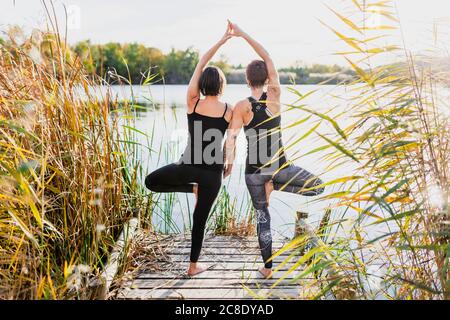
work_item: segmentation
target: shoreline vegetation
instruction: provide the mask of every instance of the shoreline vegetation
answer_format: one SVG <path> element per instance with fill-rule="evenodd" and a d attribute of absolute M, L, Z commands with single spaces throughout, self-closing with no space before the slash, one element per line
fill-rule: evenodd
<path fill-rule="evenodd" d="M 135 142 L 137 132 L 133 130 L 133 114 L 128 105 L 122 106 L 120 111 L 123 116 L 119 119 L 108 107 L 109 99 L 90 94 L 89 87 L 101 84 L 103 80 L 88 75 L 71 50 L 67 47 L 56 29 L 51 32 L 35 32 L 19 44 L 12 39 L 10 43 L 0 45 L 0 266 L 0 299 L 94 299 L 97 291 L 99 278 L 119 233 L 125 222 L 135 215 L 137 209 L 142 220 L 150 221 L 151 205 L 138 178 L 144 169 L 140 161 L 141 157 Z"/>
<path fill-rule="evenodd" d="M 296 238 L 280 250 L 297 250 L 306 254 L 300 256 L 290 255 L 283 263 L 294 262 L 286 274 L 298 272 L 299 296 L 290 298 L 321 299 L 330 291 L 340 299 L 450 299 L 449 264 L 450 249 L 449 210 L 450 118 L 448 92 L 440 85 L 448 82 L 450 72 L 440 69 L 420 68 L 415 57 L 401 45 L 385 46 L 386 34 L 394 42 L 399 25 L 392 1 L 346 0 L 350 12 L 336 14 L 342 23 L 331 29 L 349 48 L 348 53 L 342 53 L 354 75 L 354 80 L 344 84 L 350 88 L 338 97 L 345 105 L 345 113 L 334 108 L 322 113 L 304 104 L 304 99 L 314 93 L 291 90 L 299 98 L 288 108 L 300 110 L 303 116 L 290 126 L 307 128 L 306 133 L 287 146 L 288 150 L 313 134 L 318 142 L 308 154 L 326 152 L 321 157 L 326 172 L 346 172 L 337 179 L 325 182 L 323 186 L 329 191 L 313 201 L 333 201 L 318 232 L 318 246 L 307 250 L 310 239 L 306 236 Z M 129 83 L 136 76 L 142 84 L 151 85 L 156 79 L 150 63 L 142 70 L 132 65 L 133 60 L 111 65 L 96 62 L 92 51 L 85 58 L 93 63 L 90 67 L 62 38 L 57 24 L 45 6 L 52 30 L 44 32 L 36 31 L 19 41 L 17 29 L 9 39 L 0 42 L 0 299 L 95 299 L 95 285 L 125 222 L 135 215 L 139 216 L 141 229 L 154 236 L 153 215 L 159 205 L 169 217 L 176 201 L 172 193 L 164 202 L 143 187 L 141 179 L 148 171 L 142 153 L 160 160 L 162 148 L 153 139 L 154 126 L 144 133 L 135 127 L 136 114 L 132 102 L 121 104 L 118 109 L 111 109 L 112 98 L 108 94 L 99 97 L 90 93 L 90 86 L 105 85 L 105 74 L 112 80 L 106 83 Z M 223 191 L 211 215 L 216 219 L 212 229 L 220 234 L 253 232 L 254 216 L 251 208 L 241 217 L 243 210 Z M 165 78 L 175 82 L 184 80 L 196 60 L 194 51 L 174 51 L 165 58 Z M 371 66 L 371 58 L 390 54 L 403 58 L 403 63 L 379 67 Z M 387 21 L 385 25 L 370 28 L 366 23 L 367 16 L 377 14 Z M 125 273 L 132 263 L 133 252 L 125 252 L 120 270 Z M 159 244 L 147 239 L 145 253 L 157 254 Z M 139 242 L 129 246 L 139 254 Z M 301 153 L 290 159 L 294 162 L 306 154 Z M 349 173 L 348 164 L 358 168 Z M 132 50 L 137 57 L 145 55 Z"/>
<path fill-rule="evenodd" d="M 199 58 L 199 53 L 192 47 L 182 50 L 172 49 L 169 53 L 165 54 L 159 49 L 136 43 L 119 43 L 93 44 L 88 40 L 79 42 L 72 46 L 73 51 L 79 56 L 86 69 L 93 74 L 101 76 L 110 84 L 116 83 L 116 79 L 111 79 L 108 73 L 112 71 L 126 79 L 130 84 L 140 84 L 144 75 L 149 73 L 157 75 L 155 82 L 169 84 L 188 84 L 191 76 Z M 336 65 L 325 65 L 321 64 L 303 65 L 298 64 L 290 67 L 279 69 L 280 80 L 281 84 L 318 84 L 322 83 L 333 84 L 354 81 L 355 75 L 353 70 Z M 245 66 L 228 64 L 227 57 L 223 56 L 218 60 L 214 61 L 210 64 L 220 67 L 224 73 L 229 84 L 246 84 L 245 71 Z"/>

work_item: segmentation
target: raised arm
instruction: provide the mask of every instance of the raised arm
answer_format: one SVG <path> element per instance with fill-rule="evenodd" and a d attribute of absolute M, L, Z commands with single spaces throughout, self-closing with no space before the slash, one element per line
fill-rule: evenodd
<path fill-rule="evenodd" d="M 188 86 L 187 95 L 187 100 L 188 112 L 190 113 L 194 107 L 195 103 L 200 97 L 199 83 L 198 83 L 201 76 L 203 70 L 221 46 L 226 43 L 226 41 L 232 37 L 231 32 L 231 25 L 232 24 L 228 23 L 227 30 L 221 39 L 201 57 L 197 65 L 191 78 Z"/>
<path fill-rule="evenodd" d="M 275 102 L 278 107 L 277 108 L 278 110 L 281 90 L 278 72 L 270 55 L 264 47 L 258 42 L 245 32 L 236 24 L 229 21 L 231 24 L 232 30 L 232 34 L 235 36 L 241 37 L 249 43 L 249 44 L 262 59 L 265 63 L 267 68 L 268 74 L 268 102 Z"/>
<path fill-rule="evenodd" d="M 236 154 L 236 144 L 237 138 L 244 124 L 245 107 L 242 101 L 237 103 L 233 110 L 232 118 L 227 131 L 227 135 L 224 146 L 224 178 L 231 174 Z"/>

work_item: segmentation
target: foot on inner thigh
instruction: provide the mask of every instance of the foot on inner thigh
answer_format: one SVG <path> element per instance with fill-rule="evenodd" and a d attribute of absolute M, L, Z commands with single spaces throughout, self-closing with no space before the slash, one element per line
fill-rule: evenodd
<path fill-rule="evenodd" d="M 194 183 L 196 184 L 193 184 L 193 191 L 195 198 L 197 204 L 198 198 L 198 184 Z"/>
<path fill-rule="evenodd" d="M 209 268 L 203 264 L 199 263 L 193 263 L 191 262 L 190 264 L 187 272 L 188 276 L 194 276 L 203 272 L 207 270 Z"/>
<path fill-rule="evenodd" d="M 265 187 L 266 199 L 267 205 L 269 205 L 270 196 L 272 192 L 274 189 L 273 182 L 271 181 L 269 181 L 265 183 Z"/>
<path fill-rule="evenodd" d="M 263 278 L 269 279 L 273 274 L 272 269 L 270 269 L 263 267 L 261 267 L 257 270 L 265 277 Z"/>

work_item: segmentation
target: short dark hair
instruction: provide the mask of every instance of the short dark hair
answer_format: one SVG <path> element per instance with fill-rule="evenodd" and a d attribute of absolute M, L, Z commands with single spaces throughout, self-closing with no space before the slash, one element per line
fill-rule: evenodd
<path fill-rule="evenodd" d="M 222 70 L 215 66 L 209 66 L 204 69 L 199 80 L 199 87 L 200 91 L 203 96 L 217 96 L 223 93 L 224 86 L 226 85 L 226 80 Z"/>
<path fill-rule="evenodd" d="M 247 66 L 246 71 L 246 76 L 250 86 L 253 87 L 260 87 L 264 86 L 267 80 L 268 76 L 268 72 L 267 67 L 264 61 L 260 60 L 254 60 Z"/>

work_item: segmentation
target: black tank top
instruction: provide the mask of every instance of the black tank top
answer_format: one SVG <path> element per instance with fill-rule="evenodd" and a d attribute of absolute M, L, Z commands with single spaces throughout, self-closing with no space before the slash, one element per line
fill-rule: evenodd
<path fill-rule="evenodd" d="M 267 93 L 264 92 L 259 101 L 255 100 L 252 96 L 248 98 L 252 106 L 253 117 L 249 124 L 244 127 L 247 140 L 247 156 L 245 174 L 261 173 L 273 173 L 287 162 L 282 142 L 281 129 L 281 115 L 272 116 L 267 113 L 269 112 L 266 103 L 261 102 L 267 100 Z"/>
<path fill-rule="evenodd" d="M 225 110 L 222 117 L 211 117 L 199 114 L 196 111 L 199 99 L 196 104 L 192 113 L 187 114 L 189 135 L 187 147 L 181 157 L 180 163 L 218 172 L 222 172 L 224 160 L 223 157 L 223 142 L 224 136 L 229 124 L 224 118 L 227 111 L 227 104 L 225 104 Z"/>

